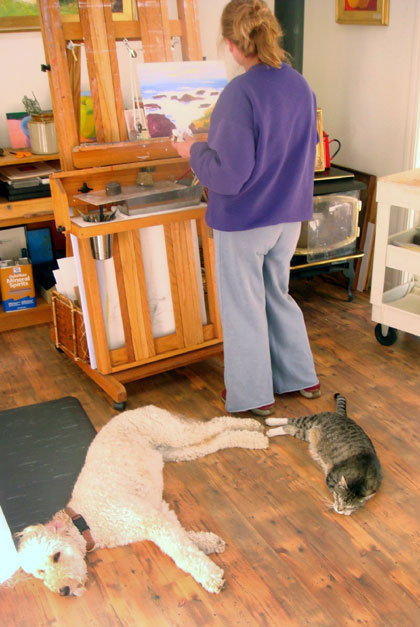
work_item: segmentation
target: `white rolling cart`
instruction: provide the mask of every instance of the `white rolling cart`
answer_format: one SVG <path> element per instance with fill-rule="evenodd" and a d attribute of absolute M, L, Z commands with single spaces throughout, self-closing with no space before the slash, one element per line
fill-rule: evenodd
<path fill-rule="evenodd" d="M 375 328 L 375 336 L 381 344 L 389 346 L 397 340 L 397 329 L 420 336 L 420 246 L 413 245 L 413 237 L 416 232 L 415 227 L 389 236 L 389 226 L 392 213 L 401 207 L 420 212 L 420 168 L 379 178 L 377 186 L 377 209 L 376 232 L 371 292 L 372 320 L 378 323 Z M 404 283 L 384 292 L 385 268 L 392 268 L 404 272 Z"/>

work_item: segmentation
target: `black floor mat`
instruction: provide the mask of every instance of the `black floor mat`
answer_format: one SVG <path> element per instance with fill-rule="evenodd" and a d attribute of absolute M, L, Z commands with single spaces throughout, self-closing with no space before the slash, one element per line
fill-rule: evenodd
<path fill-rule="evenodd" d="M 80 403 L 76 398 L 71 396 L 43 403 L 21 407 L 0 412 L 0 503 L 12 534 L 16 533 L 30 524 L 44 523 L 68 503 L 73 486 L 84 463 L 87 450 L 96 433 L 94 428 Z"/>

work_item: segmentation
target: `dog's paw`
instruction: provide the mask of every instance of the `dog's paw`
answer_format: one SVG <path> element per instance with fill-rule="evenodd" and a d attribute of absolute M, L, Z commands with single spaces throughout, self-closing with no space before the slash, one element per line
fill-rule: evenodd
<path fill-rule="evenodd" d="M 222 553 L 225 551 L 226 545 L 225 541 L 221 538 L 215 534 L 211 532 L 208 532 L 208 536 L 211 536 L 210 540 L 209 545 L 211 548 L 211 552 L 216 553 Z"/>
<path fill-rule="evenodd" d="M 217 566 L 218 565 L 213 564 L 214 568 L 202 582 L 203 587 L 209 592 L 215 594 L 219 593 L 225 585 L 224 574 L 223 570 Z"/>
<path fill-rule="evenodd" d="M 258 433 L 254 434 L 253 444 L 252 448 L 257 449 L 264 449 L 268 448 L 269 444 L 267 436 L 263 433 Z"/>
<path fill-rule="evenodd" d="M 254 419 L 248 419 L 244 418 L 246 419 L 240 419 L 240 424 L 241 430 L 246 430 L 259 432 L 263 432 L 264 427 L 261 423 Z"/>
<path fill-rule="evenodd" d="M 222 553 L 225 549 L 225 544 L 224 540 L 215 534 L 211 532 L 188 532 L 190 538 L 199 549 L 203 551 L 207 555 L 214 553 Z"/>

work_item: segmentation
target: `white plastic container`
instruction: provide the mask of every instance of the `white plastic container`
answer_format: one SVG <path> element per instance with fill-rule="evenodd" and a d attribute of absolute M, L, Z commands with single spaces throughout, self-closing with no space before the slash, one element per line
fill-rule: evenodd
<path fill-rule="evenodd" d="M 32 114 L 31 118 L 28 122 L 28 129 L 29 133 L 31 150 L 33 154 L 54 154 L 58 152 L 58 147 L 54 120 L 52 111 L 38 114 Z"/>

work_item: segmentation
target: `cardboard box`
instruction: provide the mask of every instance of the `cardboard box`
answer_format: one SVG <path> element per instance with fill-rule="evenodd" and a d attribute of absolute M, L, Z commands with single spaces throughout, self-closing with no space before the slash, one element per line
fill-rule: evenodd
<path fill-rule="evenodd" d="M 33 308 L 36 306 L 35 290 L 31 262 L 26 258 L 14 262 L 10 260 L 0 262 L 0 288 L 4 312 L 10 312 Z"/>
<path fill-rule="evenodd" d="M 55 290 L 56 292 L 56 285 L 53 286 L 47 289 L 45 288 L 41 285 L 37 285 L 37 290 L 40 295 L 47 303 L 51 304 L 52 302 L 52 295 Z"/>
<path fill-rule="evenodd" d="M 22 253 L 22 249 L 27 251 L 27 243 L 25 226 L 16 227 L 0 229 L 0 260 L 9 260 L 17 258 L 27 257 L 27 252 Z"/>

